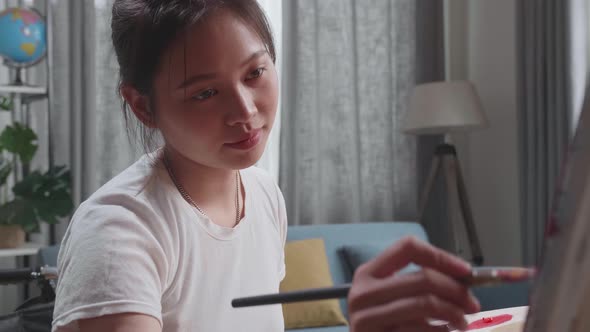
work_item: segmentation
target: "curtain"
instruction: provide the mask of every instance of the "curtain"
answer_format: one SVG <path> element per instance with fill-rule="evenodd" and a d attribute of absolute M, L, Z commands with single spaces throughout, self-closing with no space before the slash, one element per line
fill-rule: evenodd
<path fill-rule="evenodd" d="M 518 4 L 518 68 L 520 155 L 522 230 L 523 254 L 525 264 L 534 264 L 539 261 L 545 227 L 549 212 L 553 205 L 553 195 L 570 135 L 570 128 L 572 109 L 572 76 L 570 40 L 570 0 L 520 0 Z"/>
<path fill-rule="evenodd" d="M 275 43 L 276 63 L 279 81 L 283 78 L 281 69 L 283 62 L 283 33 L 283 1 L 277 0 L 258 0 L 259 5 L 264 9 L 271 26 Z M 280 154 L 281 110 L 281 94 L 279 94 L 279 105 L 272 130 L 269 137 L 265 151 L 260 160 L 258 161 L 257 166 L 267 170 L 278 183 L 279 177 Z"/>
<path fill-rule="evenodd" d="M 590 55 L 589 49 L 590 45 L 590 23 L 588 20 L 590 12 L 590 0 L 570 0 L 569 16 L 570 42 L 571 61 L 570 70 L 572 74 L 571 80 L 572 110 L 570 131 L 572 132 L 576 129 L 584 98 L 587 79 L 587 73 L 590 66 L 588 59 Z"/>
<path fill-rule="evenodd" d="M 439 38 L 442 31 L 442 7 L 435 1 L 391 0 L 375 0 L 369 7 L 365 1 L 319 0 L 294 0 L 284 3 L 284 67 L 282 115 L 280 185 L 285 196 L 290 224 L 352 223 L 365 221 L 412 220 L 416 219 L 417 191 L 422 174 L 423 149 L 427 149 L 430 157 L 432 141 L 419 141 L 414 137 L 402 134 L 401 127 L 407 108 L 409 94 L 417 81 L 428 81 L 442 78 L 442 52 L 421 53 L 443 48 Z M 428 26 L 434 26 L 432 38 L 418 38 L 419 33 L 429 31 Z"/>
<path fill-rule="evenodd" d="M 53 95 L 51 103 L 51 120 L 54 136 L 54 157 L 56 163 L 69 165 L 72 171 L 74 200 L 77 205 L 111 178 L 128 166 L 143 153 L 142 147 L 133 143 L 128 139 L 121 110 L 121 102 L 117 94 L 118 68 L 113 48 L 110 39 L 110 16 L 112 0 L 85 0 L 83 1 L 51 1 L 53 21 L 52 28 L 53 47 L 52 54 L 52 85 Z M 58 243 L 68 223 L 64 221 L 58 228 L 53 240 Z"/>
<path fill-rule="evenodd" d="M 436 0 L 415 0 L 416 12 L 415 20 L 416 32 L 416 84 L 445 80 L 445 43 L 444 2 Z M 452 226 L 448 216 L 448 205 L 446 199 L 446 185 L 440 176 L 433 185 L 431 196 L 424 212 L 422 223 L 429 237 L 430 242 L 434 245 L 449 251 L 455 250 L 455 245 L 453 241 Z M 417 137 L 417 166 L 416 173 L 418 183 L 419 195 L 424 188 L 435 150 L 438 145 L 444 142 L 444 137 L 440 135 L 429 135 Z"/>

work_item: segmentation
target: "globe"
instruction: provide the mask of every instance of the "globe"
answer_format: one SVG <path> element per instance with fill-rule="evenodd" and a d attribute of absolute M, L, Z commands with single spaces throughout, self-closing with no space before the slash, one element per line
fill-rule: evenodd
<path fill-rule="evenodd" d="M 7 65 L 18 68 L 30 67 L 40 61 L 45 56 L 47 47 L 46 38 L 46 26 L 42 17 L 36 12 L 32 10 L 21 8 L 10 8 L 0 12 L 0 57 L 4 58 Z"/>

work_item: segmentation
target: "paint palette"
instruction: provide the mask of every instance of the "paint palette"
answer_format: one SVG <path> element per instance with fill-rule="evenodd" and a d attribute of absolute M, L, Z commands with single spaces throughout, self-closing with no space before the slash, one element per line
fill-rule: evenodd
<path fill-rule="evenodd" d="M 482 312 L 475 314 L 466 316 L 469 326 L 468 331 L 481 332 L 522 332 L 524 328 L 524 323 L 526 319 L 528 311 L 528 307 L 518 307 Z"/>

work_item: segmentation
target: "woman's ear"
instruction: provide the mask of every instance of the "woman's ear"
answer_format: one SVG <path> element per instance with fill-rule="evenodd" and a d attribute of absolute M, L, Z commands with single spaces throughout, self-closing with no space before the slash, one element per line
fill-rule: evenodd
<path fill-rule="evenodd" d="M 149 128 L 154 129 L 156 128 L 154 114 L 152 111 L 150 103 L 150 97 L 143 95 L 133 87 L 127 85 L 123 85 L 120 91 L 122 96 L 125 100 L 135 115 L 141 122 L 144 125 Z"/>

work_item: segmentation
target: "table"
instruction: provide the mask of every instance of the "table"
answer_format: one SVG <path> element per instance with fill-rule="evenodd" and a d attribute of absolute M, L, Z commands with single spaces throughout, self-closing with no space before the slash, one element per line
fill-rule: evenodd
<path fill-rule="evenodd" d="M 29 256 L 36 256 L 40 248 L 44 247 L 44 245 L 36 243 L 27 242 L 20 247 L 16 248 L 4 249 L 0 249 L 0 258 L 12 257 L 17 259 L 17 265 L 22 265 L 18 263 L 18 258 L 21 257 L 23 258 L 22 266 L 29 267 Z M 30 291 L 28 283 L 23 286 L 22 296 L 24 300 L 28 299 Z"/>
<path fill-rule="evenodd" d="M 33 243 L 27 242 L 23 246 L 16 248 L 4 249 L 0 249 L 0 257 L 11 257 L 32 256 L 37 255 L 40 248 L 45 247 L 42 245 L 37 243 Z"/>

